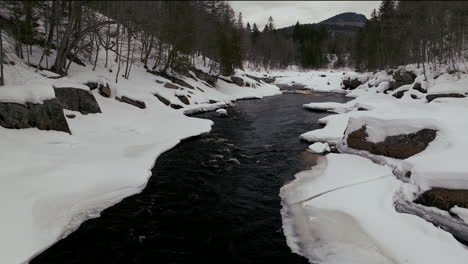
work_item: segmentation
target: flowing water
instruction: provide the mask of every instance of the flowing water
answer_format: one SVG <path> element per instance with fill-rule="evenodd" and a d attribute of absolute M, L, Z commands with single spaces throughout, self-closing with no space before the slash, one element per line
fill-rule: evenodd
<path fill-rule="evenodd" d="M 152 170 L 153 174 L 144 190 L 103 211 L 100 217 L 84 222 L 79 229 L 37 256 L 31 263 L 245 263 L 309 263 L 306 259 L 290 252 L 282 232 L 281 203 L 278 193 L 281 187 L 293 178 L 295 173 L 304 169 L 308 161 L 303 158 L 308 144 L 299 140 L 298 136 L 307 131 L 319 128 L 318 119 L 327 115 L 327 113 L 316 113 L 302 109 L 302 104 L 313 102 L 344 102 L 349 100 L 340 94 L 294 94 L 290 93 L 257 100 L 237 101 L 234 106 L 228 109 L 229 117 L 223 118 L 212 112 L 194 115 L 194 117 L 211 119 L 215 122 L 211 133 L 186 140 L 160 156 Z"/>

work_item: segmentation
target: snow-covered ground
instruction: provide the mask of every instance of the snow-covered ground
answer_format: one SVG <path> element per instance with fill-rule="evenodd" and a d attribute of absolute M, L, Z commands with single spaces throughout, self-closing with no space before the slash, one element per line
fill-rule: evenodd
<path fill-rule="evenodd" d="M 309 89 L 316 92 L 329 92 L 344 93 L 344 91 L 341 87 L 341 77 L 343 74 L 343 72 L 337 71 L 307 71 L 303 72 L 289 71 L 272 71 L 268 75 L 276 77 L 275 84 L 296 85 L 303 85 L 305 89 Z"/>
<path fill-rule="evenodd" d="M 6 86 L 0 87 L 0 102 L 39 103 L 56 97 L 53 88 L 70 87 L 89 90 L 84 84 L 90 81 L 102 84 L 110 84 L 111 98 L 102 97 L 97 89 L 92 91 L 103 113 L 83 115 L 79 112 L 64 110 L 65 114 L 77 116 L 66 118 L 72 134 L 33 128 L 16 130 L 0 127 L 0 144 L 2 148 L 0 155 L 0 207 L 2 211 L 0 222 L 0 263 L 22 263 L 74 230 L 86 219 L 98 216 L 103 209 L 116 203 L 125 197 L 139 192 L 144 188 L 156 159 L 160 154 L 176 145 L 183 139 L 211 131 L 212 121 L 184 116 L 184 113 L 205 110 L 211 110 L 228 105 L 234 100 L 245 98 L 258 98 L 282 93 L 277 86 L 257 82 L 244 76 L 245 80 L 257 83 L 255 88 L 238 86 L 220 80 L 214 88 L 204 82 L 183 76 L 178 76 L 195 89 L 175 85 L 176 89 L 163 86 L 170 80 L 149 73 L 136 61 L 128 81 L 122 77 L 115 83 L 116 66 L 113 55 L 109 58 L 110 66 L 104 69 L 104 50 L 100 52 L 98 67 L 93 72 L 91 63 L 86 67 L 73 64 L 67 77 L 59 79 L 49 79 L 45 77 L 58 77 L 47 71 L 36 71 L 14 55 L 12 39 L 4 35 L 7 60 L 16 62 L 5 66 Z M 147 109 L 141 109 L 114 99 L 123 96 L 144 102 Z M 175 110 L 158 99 L 155 94 L 163 97 L 171 103 L 181 105 L 181 109 Z M 179 99 L 183 95 L 191 103 L 187 105 Z M 31 61 L 38 61 L 38 56 L 31 56 Z"/>
<path fill-rule="evenodd" d="M 422 87 L 428 91 L 424 94 L 413 88 L 414 83 L 401 86 L 393 92 L 383 93 L 390 86 L 391 76 L 383 72 L 361 75 L 353 73 L 343 77 L 359 78 L 362 83 L 356 90 L 347 91 L 347 95 L 356 99 L 343 104 L 331 103 L 311 103 L 303 106 L 307 108 L 338 113 L 321 119 L 320 123 L 327 124 L 324 128 L 304 133 L 301 138 L 313 142 L 329 143 L 337 146 L 340 151 L 348 154 L 328 154 L 309 171 L 298 173 L 294 181 L 284 186 L 281 191 L 283 202 L 283 228 L 292 251 L 308 257 L 313 262 L 328 263 L 468 263 L 468 249 L 460 243 L 449 233 L 417 216 L 397 212 L 394 204 L 399 201 L 411 201 L 419 194 L 431 188 L 468 189 L 468 164 L 465 159 L 468 142 L 466 135 L 468 124 L 464 119 L 468 114 L 468 98 L 439 98 L 430 102 L 425 98 L 427 94 L 440 94 L 457 93 L 463 95 L 468 94 L 468 74 L 455 74 L 427 72 L 430 83 L 423 82 L 422 70 L 410 65 L 407 69 L 416 73 L 415 83 L 420 82 Z M 422 152 L 405 159 L 398 159 L 372 154 L 366 151 L 352 149 L 347 144 L 347 135 L 365 125 L 368 142 L 383 142 L 386 137 L 417 132 L 423 129 L 437 130 L 436 138 Z M 453 207 L 450 211 L 464 221 L 468 214 L 466 208 Z M 450 217 L 448 213 L 436 208 L 428 208 L 433 212 Z M 399 99 L 391 95 L 402 90 L 409 90 Z"/>

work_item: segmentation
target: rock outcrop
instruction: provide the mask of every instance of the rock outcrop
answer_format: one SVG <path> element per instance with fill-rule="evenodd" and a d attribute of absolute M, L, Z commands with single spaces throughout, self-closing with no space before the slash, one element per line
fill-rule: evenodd
<path fill-rule="evenodd" d="M 348 135 L 346 142 L 348 147 L 359 150 L 364 150 L 376 155 L 383 155 L 389 157 L 400 159 L 405 159 L 425 150 L 429 143 L 435 139 L 437 131 L 432 129 L 422 129 L 415 133 L 397 135 L 393 136 L 387 136 L 383 142 L 374 143 L 367 140 L 368 135 L 366 132 L 366 126 L 362 126 L 361 128 L 350 133 Z"/>
<path fill-rule="evenodd" d="M 42 130 L 55 130 L 70 133 L 70 131 L 60 103 L 55 99 L 49 99 L 51 100 L 46 100 L 41 104 L 25 103 L 27 104 L 9 103 L 0 103 L 0 124 L 2 127 L 14 129 L 28 128 L 35 127 Z"/>
<path fill-rule="evenodd" d="M 462 98 L 466 97 L 465 95 L 454 93 L 448 93 L 446 94 L 430 94 L 426 96 L 426 98 L 428 101 L 429 102 L 433 101 L 434 99 L 441 98 Z"/>
<path fill-rule="evenodd" d="M 96 100 L 91 92 L 83 89 L 70 87 L 68 88 L 54 88 L 55 94 L 58 101 L 61 104 L 63 108 L 74 111 L 78 111 L 83 114 L 97 113 L 101 113 L 100 108 Z"/>

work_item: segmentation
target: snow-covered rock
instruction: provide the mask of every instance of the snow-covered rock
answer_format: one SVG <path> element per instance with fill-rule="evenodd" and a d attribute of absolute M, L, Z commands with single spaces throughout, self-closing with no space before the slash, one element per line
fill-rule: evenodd
<path fill-rule="evenodd" d="M 308 149 L 313 152 L 315 153 L 319 153 L 330 152 L 330 148 L 328 144 L 329 143 L 325 143 L 317 142 L 310 145 L 309 145 Z"/>
<path fill-rule="evenodd" d="M 225 109 L 218 109 L 217 108 L 216 113 L 218 113 L 219 116 L 228 116 L 227 110 Z"/>

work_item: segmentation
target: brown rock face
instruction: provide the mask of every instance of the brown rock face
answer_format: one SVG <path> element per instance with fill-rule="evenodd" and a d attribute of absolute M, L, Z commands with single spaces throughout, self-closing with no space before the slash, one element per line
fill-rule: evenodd
<path fill-rule="evenodd" d="M 414 202 L 426 206 L 437 207 L 437 208 L 448 211 L 455 206 L 461 207 L 468 208 L 468 190 L 456 189 L 450 189 L 434 188 L 425 192 L 418 197 Z"/>
<path fill-rule="evenodd" d="M 425 150 L 429 143 L 435 139 L 437 130 L 423 129 L 415 133 L 405 134 L 386 137 L 384 141 L 376 143 L 367 141 L 366 125 L 361 127 L 361 128 L 352 132 L 348 136 L 347 141 L 348 147 L 359 150 L 365 150 L 376 155 L 383 155 L 389 157 L 400 159 L 405 159 Z"/>
<path fill-rule="evenodd" d="M 190 103 L 190 102 L 186 96 L 182 95 L 176 95 L 177 98 L 183 103 L 187 105 L 191 104 Z"/>
<path fill-rule="evenodd" d="M 158 94 L 155 93 L 154 96 L 158 98 L 162 103 L 166 105 L 170 105 L 170 101 L 162 96 Z"/>
<path fill-rule="evenodd" d="M 115 98 L 116 100 L 122 102 L 132 105 L 141 109 L 145 109 L 146 107 L 145 103 L 141 101 L 132 99 L 128 97 L 124 96 L 120 97 L 122 98 L 116 97 Z"/>
<path fill-rule="evenodd" d="M 102 85 L 99 85 L 99 93 L 103 96 L 109 98 L 111 95 L 111 90 L 108 84 L 104 85 L 106 86 Z"/>
<path fill-rule="evenodd" d="M 164 85 L 165 88 L 173 89 L 177 89 L 180 87 L 171 83 L 167 83 L 167 81 Z"/>
<path fill-rule="evenodd" d="M 462 98 L 466 97 L 465 95 L 454 93 L 450 93 L 448 94 L 431 94 L 426 96 L 426 100 L 427 98 L 428 102 L 430 102 L 435 99 L 438 98 L 447 97 L 458 98 Z"/>

